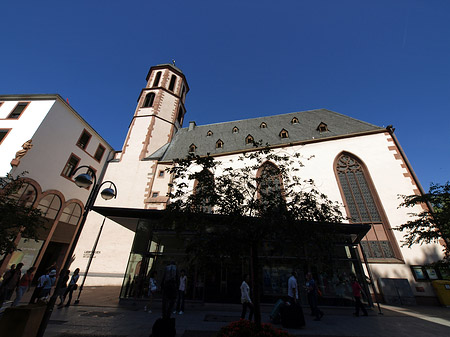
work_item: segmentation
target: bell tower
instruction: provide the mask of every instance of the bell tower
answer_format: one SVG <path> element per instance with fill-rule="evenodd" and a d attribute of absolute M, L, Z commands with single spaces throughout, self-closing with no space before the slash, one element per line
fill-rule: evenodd
<path fill-rule="evenodd" d="M 137 106 L 131 123 L 128 132 L 123 148 L 121 160 L 142 160 L 156 151 L 164 145 L 171 141 L 174 134 L 181 128 L 186 110 L 185 107 L 185 101 L 186 95 L 189 89 L 186 79 L 182 71 L 173 64 L 162 64 L 151 67 L 146 78 L 147 83 L 145 88 L 142 89 L 137 102 Z"/>

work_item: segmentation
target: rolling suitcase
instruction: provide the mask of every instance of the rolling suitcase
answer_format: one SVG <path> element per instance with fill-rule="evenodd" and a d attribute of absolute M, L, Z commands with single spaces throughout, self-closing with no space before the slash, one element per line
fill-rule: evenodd
<path fill-rule="evenodd" d="M 281 322 L 283 327 L 288 328 L 300 328 L 304 326 L 305 326 L 305 321 L 303 313 L 301 306 L 297 304 L 292 304 L 294 305 L 286 305 L 281 308 Z"/>

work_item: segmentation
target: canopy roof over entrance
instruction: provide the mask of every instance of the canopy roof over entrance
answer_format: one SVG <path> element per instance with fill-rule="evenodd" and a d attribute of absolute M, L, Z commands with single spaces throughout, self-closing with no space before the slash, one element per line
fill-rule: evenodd
<path fill-rule="evenodd" d="M 167 210 L 152 210 L 128 208 L 106 207 L 93 207 L 93 210 L 113 221 L 135 232 L 139 221 L 144 220 L 156 220 L 163 219 L 167 214 Z M 299 221 L 299 223 L 306 223 L 312 225 L 317 226 L 318 230 L 325 231 L 332 228 L 337 232 L 344 235 L 353 244 L 359 244 L 361 240 L 371 228 L 370 224 L 352 223 L 337 223 L 323 222 Z M 210 219 L 211 223 L 217 223 L 217 220 L 227 218 L 228 216 L 213 214 L 204 214 L 203 217 Z M 200 216 L 197 213 L 196 216 Z"/>

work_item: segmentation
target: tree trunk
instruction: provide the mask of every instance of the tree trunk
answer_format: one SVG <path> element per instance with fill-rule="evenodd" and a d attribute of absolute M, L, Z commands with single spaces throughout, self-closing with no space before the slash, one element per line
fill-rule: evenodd
<path fill-rule="evenodd" d="M 258 247 L 258 243 L 254 241 L 251 244 L 251 270 L 253 294 L 254 314 L 254 320 L 257 326 L 261 327 L 261 322 L 260 299 L 260 281 L 259 264 Z"/>

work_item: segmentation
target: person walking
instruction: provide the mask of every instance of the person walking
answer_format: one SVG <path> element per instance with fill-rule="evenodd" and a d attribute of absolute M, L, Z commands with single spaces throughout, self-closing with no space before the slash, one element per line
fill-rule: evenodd
<path fill-rule="evenodd" d="M 317 317 L 313 320 L 320 321 L 324 314 L 318 307 L 318 289 L 315 281 L 311 272 L 308 272 L 306 278 L 307 279 L 306 286 L 308 297 L 308 301 L 310 305 L 311 311 L 311 315 Z"/>
<path fill-rule="evenodd" d="M 151 307 L 152 305 L 153 297 L 154 297 L 157 290 L 158 289 L 156 280 L 157 272 L 158 271 L 152 271 L 150 274 L 149 284 L 149 288 L 148 292 L 149 300 L 148 304 L 144 307 L 144 311 L 148 312 L 149 314 L 152 313 Z"/>
<path fill-rule="evenodd" d="M 16 290 L 16 297 L 12 305 L 13 307 L 18 305 L 21 299 L 27 290 L 30 288 L 32 280 L 34 275 L 33 274 L 36 268 L 32 267 L 27 270 L 27 271 L 22 277 L 19 282 L 19 284 Z"/>
<path fill-rule="evenodd" d="M 363 316 L 368 316 L 367 310 L 366 309 L 364 305 L 361 301 L 361 296 L 362 288 L 358 281 L 357 280 L 355 275 L 351 275 L 351 285 L 353 293 L 353 295 L 355 299 L 355 310 L 354 315 L 359 318 L 359 310 L 361 309 L 363 313 Z"/>
<path fill-rule="evenodd" d="M 242 283 L 240 287 L 241 293 L 241 298 L 242 308 L 241 319 L 245 319 L 247 308 L 249 308 L 249 321 L 251 321 L 253 317 L 254 307 L 250 297 L 250 288 L 248 284 L 249 280 L 249 276 L 250 275 L 246 274 Z"/>
<path fill-rule="evenodd" d="M 176 307 L 176 311 L 180 315 L 184 313 L 185 297 L 187 282 L 187 277 L 185 274 L 185 270 L 182 269 L 180 273 L 177 303 Z"/>
<path fill-rule="evenodd" d="M 57 295 L 60 300 L 60 303 L 58 304 L 58 308 L 62 307 L 65 299 L 65 294 L 67 290 L 68 286 L 68 282 L 70 277 L 70 270 L 64 270 L 61 276 L 60 274 L 60 277 L 62 277 L 61 285 L 58 291 L 58 293 Z"/>
<path fill-rule="evenodd" d="M 72 299 L 73 291 L 75 291 L 77 288 L 77 282 L 79 278 L 79 273 L 80 269 L 78 268 L 77 267 L 74 271 L 74 272 L 69 283 L 68 287 L 67 287 L 63 296 L 63 300 L 61 306 L 64 304 L 65 299 L 69 294 L 69 297 L 65 307 L 69 307 Z"/>
<path fill-rule="evenodd" d="M 297 277 L 297 273 L 294 271 L 293 270 L 290 277 L 288 280 L 288 300 L 290 304 L 295 304 L 298 300 L 298 290 Z"/>
<path fill-rule="evenodd" d="M 166 319 L 170 318 L 175 302 L 177 294 L 177 268 L 175 262 L 171 261 L 165 268 L 161 284 L 163 294 L 162 295 L 162 316 Z"/>
<path fill-rule="evenodd" d="M 16 267 L 15 268 L 11 268 L 6 279 L 5 277 L 0 288 L 0 307 L 3 305 L 4 301 L 10 300 L 11 297 L 14 291 L 18 286 L 21 278 L 21 269 L 23 265 L 23 263 L 18 263 Z"/>
<path fill-rule="evenodd" d="M 44 278 L 43 287 L 41 293 L 38 297 L 42 300 L 47 301 L 50 296 L 51 288 L 55 285 L 56 277 L 56 270 L 52 269 Z"/>

